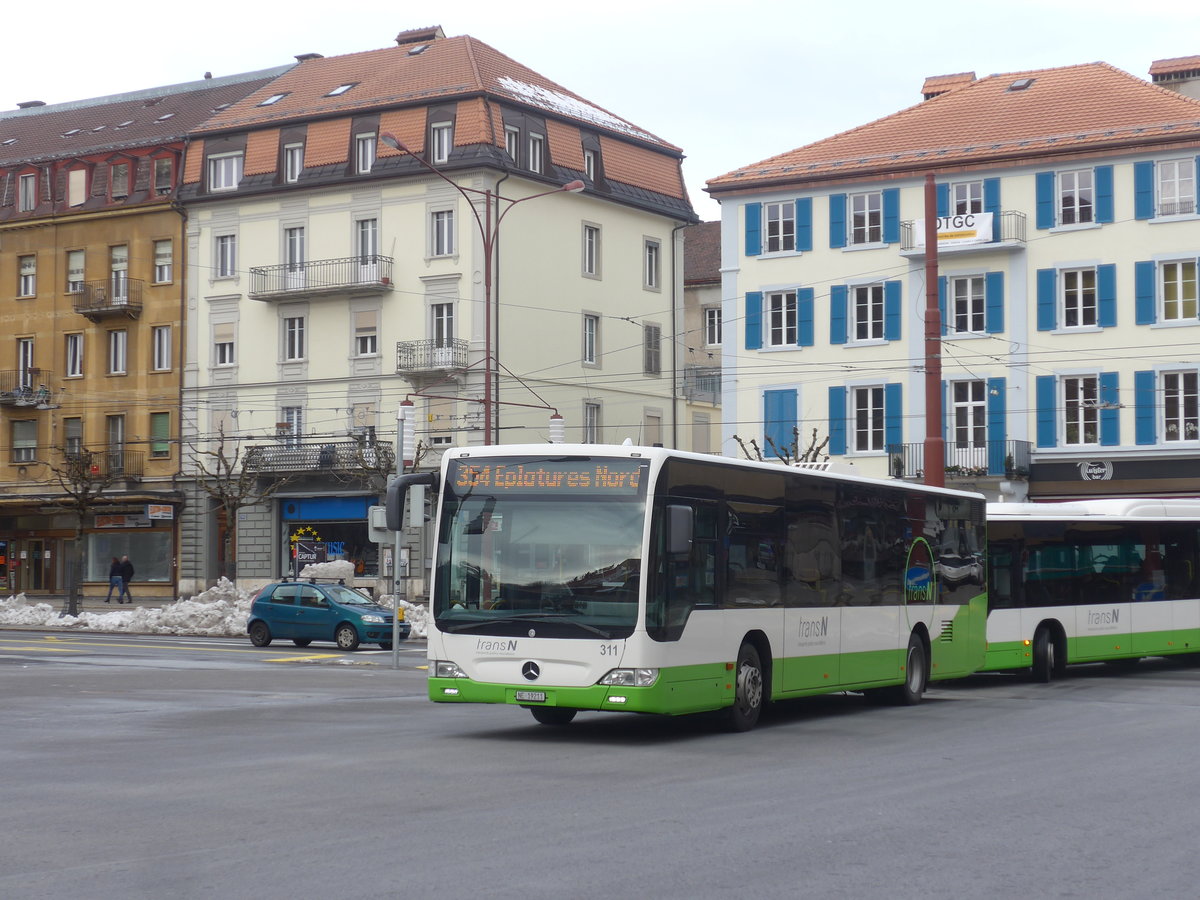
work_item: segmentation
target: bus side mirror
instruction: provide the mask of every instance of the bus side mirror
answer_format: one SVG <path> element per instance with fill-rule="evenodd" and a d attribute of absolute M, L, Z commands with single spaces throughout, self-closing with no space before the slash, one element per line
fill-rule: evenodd
<path fill-rule="evenodd" d="M 403 474 L 393 479 L 386 489 L 386 527 L 392 531 L 401 531 L 404 526 L 403 517 L 405 500 L 410 486 L 425 485 L 436 488 L 437 478 L 437 473 L 433 472 Z"/>
<path fill-rule="evenodd" d="M 690 555 L 694 526 L 694 512 L 690 506 L 682 505 L 666 505 L 666 551 L 671 557 L 686 556 Z"/>

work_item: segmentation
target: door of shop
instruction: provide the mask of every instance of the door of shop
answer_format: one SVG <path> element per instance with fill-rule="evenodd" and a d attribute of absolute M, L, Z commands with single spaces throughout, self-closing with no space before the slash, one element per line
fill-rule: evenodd
<path fill-rule="evenodd" d="M 30 538 L 11 541 L 10 546 L 10 572 L 12 577 L 13 591 L 20 593 L 53 593 L 56 589 L 53 560 L 57 557 L 56 548 L 57 541 L 44 539 Z"/>

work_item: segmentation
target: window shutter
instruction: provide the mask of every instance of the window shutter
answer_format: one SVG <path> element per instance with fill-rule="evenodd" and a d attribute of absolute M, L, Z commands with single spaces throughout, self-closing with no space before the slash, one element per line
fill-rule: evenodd
<path fill-rule="evenodd" d="M 1157 443 L 1156 426 L 1157 419 L 1156 406 L 1156 373 L 1152 371 L 1136 371 L 1134 375 L 1135 423 L 1135 442 L 1139 445 L 1153 445 Z"/>
<path fill-rule="evenodd" d="M 903 422 L 902 385 L 898 383 L 887 383 L 884 391 L 885 405 L 885 447 L 889 449 L 893 447 L 899 447 L 903 441 Z"/>
<path fill-rule="evenodd" d="M 987 379 L 987 451 L 989 475 L 1005 475 L 1007 470 L 1006 461 L 1007 450 L 1006 443 L 1006 378 L 1001 377 Z"/>
<path fill-rule="evenodd" d="M 829 451 L 831 455 L 844 455 L 846 451 L 846 392 L 844 387 L 837 386 L 828 388 L 829 402 Z"/>
<path fill-rule="evenodd" d="M 814 288 L 799 288 L 797 292 L 797 310 L 798 316 L 797 345 L 803 347 L 814 345 L 815 333 L 815 311 Z"/>
<path fill-rule="evenodd" d="M 1152 219 L 1154 217 L 1155 163 L 1148 161 L 1134 163 L 1134 196 L 1135 219 L 1142 220 Z"/>
<path fill-rule="evenodd" d="M 1101 406 L 1099 413 L 1100 441 L 1101 446 L 1116 446 L 1120 444 L 1118 394 L 1119 373 L 1115 372 L 1101 372 L 1099 376 L 1099 399 Z"/>
<path fill-rule="evenodd" d="M 997 243 L 1001 238 L 1000 178 L 988 178 L 983 180 L 983 191 L 984 211 L 992 214 L 992 241 Z"/>
<path fill-rule="evenodd" d="M 1152 261 L 1136 261 L 1135 266 L 1135 322 L 1139 325 L 1153 324 L 1156 320 L 1156 264 Z"/>
<path fill-rule="evenodd" d="M 948 280 L 946 276 L 938 276 L 938 301 L 941 323 L 940 333 L 944 338 L 949 332 L 948 289 Z"/>
<path fill-rule="evenodd" d="M 830 343 L 835 345 L 847 343 L 847 313 L 848 289 L 846 285 L 832 285 L 830 292 L 831 303 L 830 316 Z"/>
<path fill-rule="evenodd" d="M 951 395 L 949 382 L 943 379 L 940 386 L 941 390 L 942 416 L 941 414 L 941 435 L 944 442 L 948 439 L 948 430 L 950 419 L 950 403 Z"/>
<path fill-rule="evenodd" d="M 745 256 L 757 256 L 761 254 L 761 203 L 746 203 L 745 208 Z"/>
<path fill-rule="evenodd" d="M 1113 167 L 1109 165 L 1095 166 L 1094 175 L 1094 181 L 1096 189 L 1096 221 L 1101 224 L 1112 223 L 1114 219 L 1113 174 Z"/>
<path fill-rule="evenodd" d="M 900 238 L 900 193 L 898 188 L 893 188 L 882 191 L 883 211 L 883 241 L 890 244 L 898 242 Z"/>
<path fill-rule="evenodd" d="M 1037 274 L 1037 330 L 1042 331 L 1053 331 L 1056 327 L 1056 291 L 1057 269 L 1038 269 Z"/>
<path fill-rule="evenodd" d="M 1098 324 L 1102 327 L 1115 327 L 1117 323 L 1116 303 L 1115 264 L 1102 264 L 1097 267 L 1097 286 Z"/>
<path fill-rule="evenodd" d="M 829 248 L 842 248 L 846 246 L 846 217 L 847 195 L 842 193 L 829 196 Z"/>
<path fill-rule="evenodd" d="M 762 342 L 762 292 L 747 292 L 746 297 L 745 328 L 745 349 L 750 350 L 756 350 L 761 348 Z"/>
<path fill-rule="evenodd" d="M 774 443 L 775 450 L 768 442 L 764 448 L 766 455 L 780 457 L 779 450 L 787 451 L 795 440 L 794 429 L 797 424 L 797 391 L 793 389 L 764 391 L 764 436 Z"/>
<path fill-rule="evenodd" d="M 950 185 L 943 183 L 936 184 L 936 212 L 938 217 L 945 217 L 949 215 L 950 203 Z"/>
<path fill-rule="evenodd" d="M 901 337 L 901 282 L 897 280 L 891 280 L 884 283 L 884 339 L 890 341 L 898 341 Z"/>
<path fill-rule="evenodd" d="M 1056 223 L 1055 204 L 1055 177 L 1053 172 L 1040 172 L 1035 175 L 1036 198 L 1036 228 L 1041 229 L 1052 229 Z"/>
<path fill-rule="evenodd" d="M 1036 436 L 1037 446 L 1043 448 L 1051 448 L 1056 446 L 1056 424 L 1057 420 L 1056 399 L 1056 377 L 1052 375 L 1036 376 L 1035 385 L 1036 407 Z"/>
<path fill-rule="evenodd" d="M 796 198 L 795 203 L 795 225 L 796 233 L 795 238 L 797 251 L 809 251 L 813 250 L 812 235 L 812 198 Z"/>
<path fill-rule="evenodd" d="M 992 334 L 1004 332 L 1004 272 L 987 272 L 985 276 L 985 332 Z"/>

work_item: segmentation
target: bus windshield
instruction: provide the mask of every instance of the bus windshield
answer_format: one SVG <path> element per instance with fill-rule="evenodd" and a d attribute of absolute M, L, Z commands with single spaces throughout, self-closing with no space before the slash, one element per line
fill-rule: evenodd
<path fill-rule="evenodd" d="M 508 458 L 497 461 L 451 461 L 446 481 L 437 551 L 433 606 L 436 626 L 444 632 L 510 636 L 609 638 L 628 637 L 637 621 L 642 539 L 646 509 L 647 464 L 643 461 L 577 458 L 529 461 Z"/>

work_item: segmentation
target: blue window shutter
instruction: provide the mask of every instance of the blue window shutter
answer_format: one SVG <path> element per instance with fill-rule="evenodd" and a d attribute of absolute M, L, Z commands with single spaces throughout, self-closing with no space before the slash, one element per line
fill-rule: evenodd
<path fill-rule="evenodd" d="M 1115 446 L 1120 445 L 1118 399 L 1119 401 L 1118 386 L 1119 374 L 1115 372 L 1101 372 L 1099 376 L 1099 399 L 1101 406 L 1099 413 L 1100 441 L 1101 446 Z"/>
<path fill-rule="evenodd" d="M 1057 420 L 1056 397 L 1056 377 L 1052 375 L 1036 376 L 1035 383 L 1036 407 L 1036 441 L 1038 447 L 1049 448 L 1056 446 L 1056 426 Z"/>
<path fill-rule="evenodd" d="M 837 386 L 828 388 L 829 426 L 829 451 L 831 455 L 844 455 L 847 449 L 846 392 L 844 387 Z"/>
<path fill-rule="evenodd" d="M 1156 404 L 1156 373 L 1152 371 L 1135 371 L 1134 377 L 1135 419 L 1135 442 L 1139 445 L 1153 445 L 1157 443 L 1156 426 L 1157 419 Z"/>
<path fill-rule="evenodd" d="M 1155 210 L 1155 163 L 1148 161 L 1134 163 L 1134 186 L 1135 196 L 1134 201 L 1135 219 L 1142 220 L 1153 219 Z"/>
<path fill-rule="evenodd" d="M 987 333 L 995 334 L 1003 332 L 1005 327 L 1004 320 L 1004 272 L 988 272 L 985 276 L 985 329 Z"/>
<path fill-rule="evenodd" d="M 1057 269 L 1038 269 L 1037 274 L 1037 330 L 1042 331 L 1051 331 L 1056 328 L 1057 284 Z"/>
<path fill-rule="evenodd" d="M 745 208 L 745 256 L 757 256 L 761 254 L 762 203 L 746 203 Z"/>
<path fill-rule="evenodd" d="M 941 334 L 944 338 L 949 332 L 948 291 L 948 280 L 946 276 L 939 276 L 938 281 L 938 300 L 941 323 Z"/>
<path fill-rule="evenodd" d="M 842 248 L 846 246 L 846 219 L 847 195 L 843 193 L 829 195 L 829 248 Z"/>
<path fill-rule="evenodd" d="M 830 344 L 845 344 L 847 340 L 847 314 L 848 290 L 846 285 L 833 285 L 830 290 L 831 305 L 830 314 Z"/>
<path fill-rule="evenodd" d="M 1000 178 L 988 178 L 983 180 L 983 193 L 984 211 L 992 214 L 992 241 L 997 243 L 1001 238 Z"/>
<path fill-rule="evenodd" d="M 949 184 L 943 183 L 936 184 L 936 211 L 938 217 L 945 217 L 949 215 L 950 201 L 950 188 Z"/>
<path fill-rule="evenodd" d="M 884 283 L 884 339 L 890 341 L 896 341 L 901 339 L 901 282 L 897 280 L 891 280 Z"/>
<path fill-rule="evenodd" d="M 1097 267 L 1097 289 L 1098 321 L 1099 327 L 1115 327 L 1117 323 L 1115 268 L 1115 264 L 1102 264 Z"/>
<path fill-rule="evenodd" d="M 795 437 L 793 430 L 798 423 L 796 418 L 797 406 L 797 391 L 794 389 L 764 390 L 764 436 L 770 439 L 776 448 L 788 451 Z M 780 453 L 765 441 L 764 454 L 770 456 L 779 457 Z"/>
<path fill-rule="evenodd" d="M 1041 229 L 1053 228 L 1056 223 L 1055 196 L 1055 176 L 1053 172 L 1040 172 L 1035 175 L 1036 198 L 1036 228 Z"/>
<path fill-rule="evenodd" d="M 1096 222 L 1101 223 L 1112 223 L 1114 219 L 1113 168 L 1110 164 L 1094 167 L 1094 180 L 1096 191 Z"/>
<path fill-rule="evenodd" d="M 943 441 L 949 440 L 949 432 L 951 395 L 949 382 L 942 379 L 941 386 L 942 411 L 941 418 L 941 433 Z"/>
<path fill-rule="evenodd" d="M 812 198 L 797 198 L 795 202 L 795 225 L 796 233 L 795 238 L 797 251 L 811 251 L 813 247 L 812 238 Z"/>
<path fill-rule="evenodd" d="M 1006 378 L 996 377 L 987 379 L 987 450 L 989 475 L 1002 475 L 1006 474 Z"/>
<path fill-rule="evenodd" d="M 1135 322 L 1139 325 L 1153 324 L 1156 320 L 1156 264 L 1152 261 L 1137 261 L 1135 265 Z"/>
<path fill-rule="evenodd" d="M 887 383 L 885 387 L 885 447 L 889 448 L 903 444 L 903 420 L 902 387 L 901 383 Z"/>
<path fill-rule="evenodd" d="M 900 238 L 900 193 L 898 188 L 893 188 L 882 191 L 883 211 L 883 241 L 890 244 L 898 242 Z"/>
<path fill-rule="evenodd" d="M 762 347 L 762 292 L 747 292 L 746 297 L 745 328 L 745 349 L 750 350 L 756 350 Z"/>
<path fill-rule="evenodd" d="M 798 316 L 797 345 L 803 347 L 814 345 L 814 327 L 815 313 L 814 288 L 802 288 L 797 291 L 797 310 Z"/>

